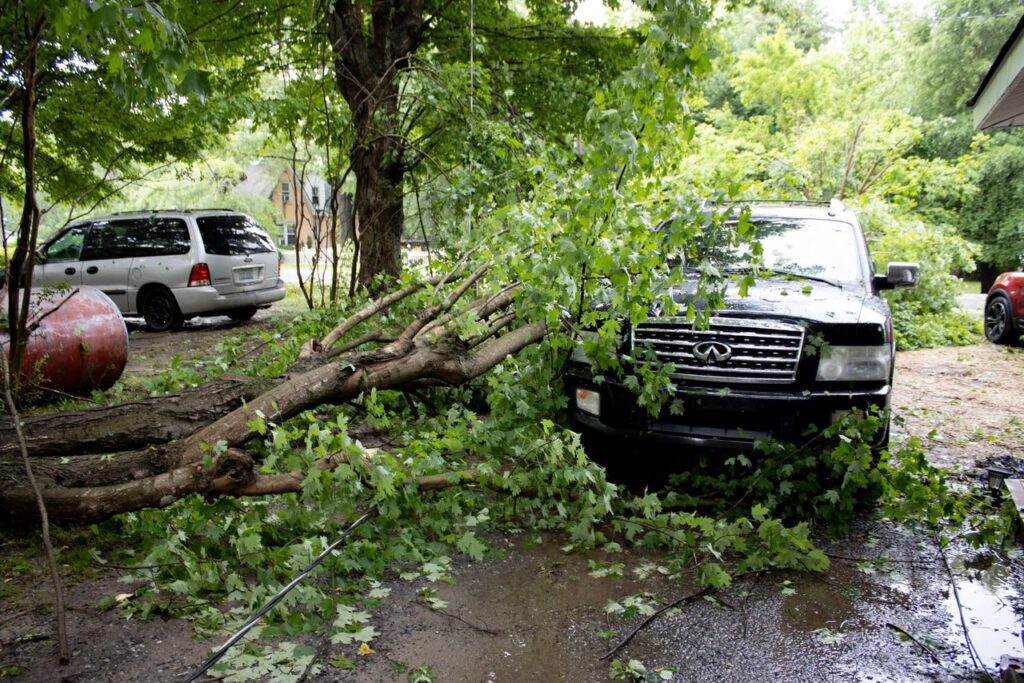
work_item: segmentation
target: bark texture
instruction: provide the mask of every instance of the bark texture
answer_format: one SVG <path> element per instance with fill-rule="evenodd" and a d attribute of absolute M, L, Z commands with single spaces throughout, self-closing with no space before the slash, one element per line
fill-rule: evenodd
<path fill-rule="evenodd" d="M 242 377 L 219 379 L 191 393 L 157 397 L 117 405 L 103 409 L 51 414 L 22 418 L 22 426 L 28 447 L 33 457 L 57 455 L 103 453 L 140 448 L 181 439 L 259 395 L 270 386 L 271 382 Z M 0 460 L 17 452 L 13 420 L 7 415 L 0 416 Z"/>
<path fill-rule="evenodd" d="M 404 224 L 404 185 L 407 168 L 408 122 L 403 122 L 400 113 L 399 82 L 412 54 L 423 44 L 429 25 L 424 19 L 424 0 L 378 0 L 366 6 L 357 0 L 334 0 L 327 8 L 328 33 L 334 55 L 334 71 L 337 88 L 350 107 L 355 139 L 348 156 L 356 179 L 355 209 L 359 228 L 359 285 L 371 288 L 378 273 L 394 278 L 401 272 L 400 242 Z"/>
<path fill-rule="evenodd" d="M 164 507 L 187 495 L 264 495 L 298 490 L 306 474 L 300 471 L 259 475 L 253 458 L 244 448 L 254 436 L 253 421 L 280 423 L 317 405 L 345 403 L 369 389 L 397 389 L 426 385 L 457 385 L 482 375 L 509 355 L 544 338 L 547 328 L 544 322 L 517 324 L 513 306 L 514 285 L 467 305 L 462 312 L 488 322 L 486 331 L 470 341 L 454 336 L 460 322 L 452 307 L 488 271 L 485 265 L 455 284 L 437 304 L 427 306 L 393 339 L 374 349 L 336 354 L 333 347 L 345 333 L 409 295 L 407 287 L 372 303 L 341 323 L 300 360 L 295 371 L 269 386 L 252 379 L 222 380 L 190 394 L 59 416 L 45 416 L 26 421 L 36 471 L 51 519 L 91 521 L 142 508 Z M 0 443 L 0 508 L 15 516 L 34 516 L 35 496 L 19 473 L 18 462 L 5 440 Z M 359 343 L 383 338 L 377 332 L 355 340 Z M 332 467 L 341 463 L 327 458 L 316 467 Z M 81 434 L 81 444 L 75 444 L 74 433 Z"/>

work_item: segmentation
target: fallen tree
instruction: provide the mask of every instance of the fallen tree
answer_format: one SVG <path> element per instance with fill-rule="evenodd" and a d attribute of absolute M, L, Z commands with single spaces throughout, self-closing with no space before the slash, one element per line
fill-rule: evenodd
<path fill-rule="evenodd" d="M 508 356 L 545 337 L 547 322 L 520 320 L 513 307 L 517 284 L 505 286 L 455 310 L 466 293 L 478 286 L 490 267 L 486 264 L 464 276 L 454 274 L 405 287 L 373 301 L 337 324 L 325 337 L 307 346 L 290 372 L 275 381 L 246 378 L 219 379 L 189 393 L 66 414 L 36 417 L 22 421 L 25 437 L 51 519 L 90 522 L 128 511 L 167 506 L 187 495 L 263 495 L 294 491 L 305 474 L 297 471 L 269 475 L 257 473 L 258 457 L 246 446 L 254 439 L 253 422 L 280 423 L 318 405 L 345 403 L 370 390 L 460 385 L 485 373 Z M 36 515 L 34 492 L 24 479 L 10 418 L 0 428 L 0 506 L 14 516 Z M 345 335 L 431 284 L 443 299 L 423 308 L 395 336 L 385 336 L 378 330 L 341 344 Z M 476 324 L 473 335 L 465 339 L 459 335 L 469 321 Z M 360 350 L 374 341 L 379 346 Z"/>

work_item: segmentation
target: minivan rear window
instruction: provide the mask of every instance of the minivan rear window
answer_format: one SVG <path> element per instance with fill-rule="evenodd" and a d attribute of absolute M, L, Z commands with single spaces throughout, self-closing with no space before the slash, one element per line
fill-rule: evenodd
<path fill-rule="evenodd" d="M 276 248 L 267 234 L 251 217 L 240 215 L 217 215 L 197 218 L 198 227 L 205 246 L 205 253 L 219 255 L 238 255 L 271 252 Z"/>

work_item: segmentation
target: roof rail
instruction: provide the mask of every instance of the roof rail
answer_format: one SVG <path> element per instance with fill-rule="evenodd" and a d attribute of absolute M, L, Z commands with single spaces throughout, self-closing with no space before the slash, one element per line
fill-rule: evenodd
<path fill-rule="evenodd" d="M 207 211 L 219 211 L 241 213 L 237 209 L 217 207 L 215 208 L 196 208 L 186 209 L 170 208 L 148 209 L 139 209 L 135 210 L 114 212 L 106 215 L 112 216 L 116 216 L 132 214 L 143 214 L 148 213 L 152 214 L 159 213 L 187 213 Z"/>
<path fill-rule="evenodd" d="M 749 199 L 733 200 L 723 203 L 728 204 L 769 204 L 773 203 L 784 204 L 822 206 L 830 205 L 830 201 L 820 200 L 786 199 L 776 198 L 756 198 L 754 199 Z"/>
<path fill-rule="evenodd" d="M 138 209 L 134 210 L 130 210 L 114 212 L 106 215 L 113 216 L 118 216 L 131 214 L 150 213 L 156 213 L 162 211 L 178 211 L 175 209 Z"/>

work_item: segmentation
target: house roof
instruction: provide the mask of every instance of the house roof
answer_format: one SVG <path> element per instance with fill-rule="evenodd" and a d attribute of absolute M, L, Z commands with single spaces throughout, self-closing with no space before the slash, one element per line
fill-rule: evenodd
<path fill-rule="evenodd" d="M 237 191 L 252 196 L 269 199 L 282 174 L 291 172 L 294 187 L 299 185 L 299 174 L 289 167 L 271 166 L 261 160 L 249 164 L 243 173 L 243 178 L 236 187 Z M 319 206 L 321 210 L 329 210 L 330 184 L 321 176 L 307 172 L 303 176 L 304 199 L 309 206 L 313 205 L 312 198 L 316 187 L 320 199 Z"/>
<path fill-rule="evenodd" d="M 980 130 L 1024 126 L 1024 39 L 1024 16 L 1022 16 L 982 80 L 974 96 L 965 105 L 974 110 L 975 127 Z"/>
<path fill-rule="evenodd" d="M 243 173 L 243 178 L 240 183 L 236 186 L 236 190 L 247 195 L 266 199 L 271 196 L 276 181 L 276 177 L 271 175 L 265 165 L 261 162 L 255 162 L 247 166 Z"/>

